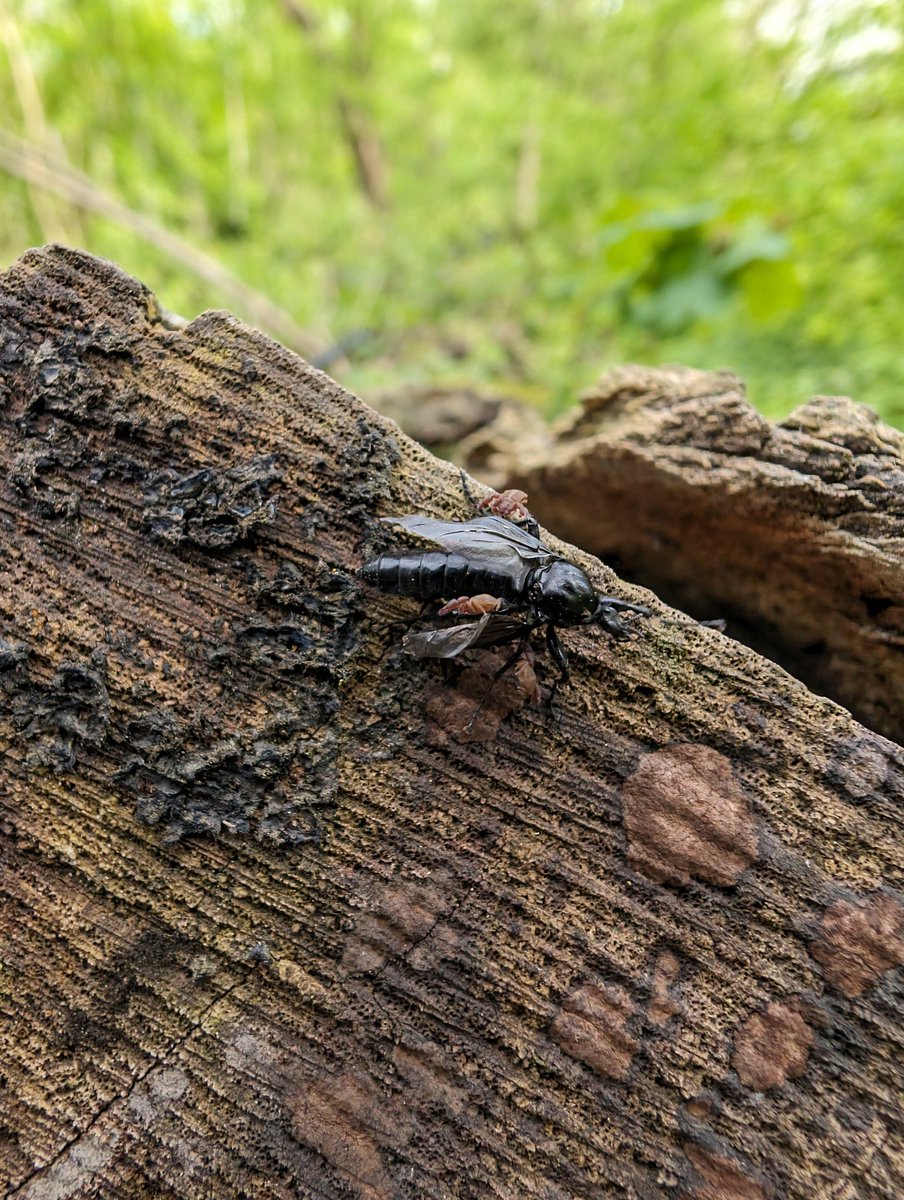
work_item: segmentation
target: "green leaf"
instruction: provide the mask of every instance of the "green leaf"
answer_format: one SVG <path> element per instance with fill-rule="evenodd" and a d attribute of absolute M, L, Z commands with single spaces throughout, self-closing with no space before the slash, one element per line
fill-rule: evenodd
<path fill-rule="evenodd" d="M 729 293 L 723 281 L 710 269 L 701 268 L 693 272 L 670 281 L 651 295 L 631 304 L 632 314 L 639 323 L 666 334 L 676 333 L 697 322 L 715 317 L 724 310 L 729 301 Z"/>
<path fill-rule="evenodd" d="M 726 274 L 731 274 L 758 260 L 779 261 L 788 257 L 791 246 L 786 235 L 772 230 L 758 222 L 745 230 L 719 258 L 720 269 Z"/>
<path fill-rule="evenodd" d="M 762 259 L 750 263 L 739 273 L 739 283 L 749 312 L 756 320 L 765 322 L 792 311 L 800 306 L 802 298 L 802 288 L 793 264 L 784 259 L 773 261 Z"/>

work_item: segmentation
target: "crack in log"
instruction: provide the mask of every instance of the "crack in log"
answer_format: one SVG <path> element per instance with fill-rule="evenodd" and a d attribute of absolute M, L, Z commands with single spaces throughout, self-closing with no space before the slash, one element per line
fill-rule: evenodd
<path fill-rule="evenodd" d="M 247 972 L 245 977 L 233 983 L 220 995 L 208 1004 L 185 1035 L 174 1042 L 163 1055 L 154 1059 L 149 1066 L 133 1080 L 126 1091 L 110 1099 L 99 1109 L 86 1126 L 59 1150 L 52 1160 L 37 1169 L 7 1194 L 9 1200 L 19 1196 L 27 1200 L 28 1190 L 33 1184 L 50 1173 L 87 1138 L 111 1111 L 127 1103 L 137 1088 L 156 1071 L 167 1066 L 171 1058 L 181 1050 L 195 1034 L 202 1032 L 204 1023 L 212 1011 L 227 999 L 240 986 L 246 983 L 252 972 Z"/>

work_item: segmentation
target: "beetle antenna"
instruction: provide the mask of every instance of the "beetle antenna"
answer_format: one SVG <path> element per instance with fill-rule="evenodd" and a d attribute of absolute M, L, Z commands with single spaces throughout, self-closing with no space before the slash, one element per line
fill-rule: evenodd
<path fill-rule="evenodd" d="M 725 618 L 720 618 L 701 620 L 688 616 L 683 620 L 677 620 L 673 618 L 660 618 L 663 624 L 675 626 L 686 627 L 689 625 L 715 629 L 721 632 L 725 632 L 728 623 Z"/>
<path fill-rule="evenodd" d="M 629 628 L 618 614 L 625 612 L 632 612 L 645 617 L 656 617 L 662 624 L 682 627 L 690 625 L 712 628 L 724 633 L 728 622 L 723 618 L 698 620 L 688 615 L 681 619 L 659 616 L 646 606 L 630 603 L 610 596 L 601 596 L 596 610 L 590 620 L 603 626 L 618 639 L 629 636 Z"/>

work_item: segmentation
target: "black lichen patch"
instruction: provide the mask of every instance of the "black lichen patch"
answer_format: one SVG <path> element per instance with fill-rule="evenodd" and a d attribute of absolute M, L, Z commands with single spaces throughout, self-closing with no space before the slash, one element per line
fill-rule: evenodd
<path fill-rule="evenodd" d="M 29 349 L 26 337 L 12 331 L 11 326 L 7 323 L 8 319 L 0 300 L 0 316 L 4 317 L 0 330 L 0 365 L 7 367 L 17 366 L 24 363 L 28 359 Z"/>
<path fill-rule="evenodd" d="M 10 661 L 11 665 L 1 676 L 3 690 L 9 698 L 12 727 L 27 746 L 26 762 L 30 767 L 48 769 L 58 773 L 69 771 L 75 767 L 80 751 L 96 750 L 106 742 L 110 725 L 110 700 L 105 681 L 105 661 L 101 652 L 96 652 L 88 663 L 74 661 L 62 663 L 47 685 L 31 678 L 25 669 L 25 656 L 5 642 L 0 645 L 0 664 Z"/>
<path fill-rule="evenodd" d="M 145 336 L 143 330 L 135 327 L 125 327 L 112 323 L 107 317 L 97 320 L 83 322 L 77 339 L 79 346 L 87 356 L 94 354 L 102 357 L 131 359 L 136 348 L 140 346 Z"/>
<path fill-rule="evenodd" d="M 342 493 L 343 509 L 347 516 L 372 513 L 377 501 L 386 495 L 393 470 L 401 458 L 401 451 L 395 438 L 370 424 L 362 415 L 357 420 L 358 438 L 350 438 L 338 455 L 339 476 L 343 482 Z"/>
<path fill-rule="evenodd" d="M 337 786 L 337 733 L 328 725 L 329 711 L 320 712 L 320 725 L 313 726 L 311 705 L 306 713 L 285 712 L 272 719 L 265 727 L 211 743 L 199 735 L 193 749 L 184 735 L 174 748 L 173 743 L 180 733 L 170 722 L 146 717 L 129 729 L 130 743 L 144 748 L 144 754 L 118 773 L 117 779 L 136 800 L 135 815 L 145 824 L 165 826 L 164 841 L 173 842 L 185 836 L 222 833 L 251 834 L 261 841 L 288 844 L 318 840 L 321 826 L 315 811 L 333 803 Z"/>
<path fill-rule="evenodd" d="M 304 623 L 310 629 L 311 622 L 316 626 L 315 653 L 307 657 L 321 665 L 336 665 L 347 657 L 357 644 L 363 613 L 359 603 L 360 585 L 350 576 L 321 564 L 309 576 L 293 563 L 281 562 L 273 577 L 267 577 L 256 564 L 249 562 L 245 565 L 259 608 L 271 608 L 301 614 L 310 620 Z M 290 640 L 305 636 L 304 630 L 286 623 L 267 627 L 276 634 L 282 629 Z M 254 627 L 249 626 L 244 636 L 253 636 Z"/>
<path fill-rule="evenodd" d="M 90 359 L 131 359 L 145 337 L 144 331 L 138 324 L 123 328 L 105 317 L 97 319 L 87 311 L 85 297 L 40 273 L 33 280 L 36 295 L 28 295 L 29 285 L 18 294 L 7 292 L 0 294 L 0 365 L 18 372 L 14 394 L 26 414 L 55 413 L 77 423 L 106 427 L 109 404 L 112 397 L 111 387 L 91 368 Z M 59 335 L 49 333 L 37 340 L 28 330 L 36 302 L 58 321 Z"/>
<path fill-rule="evenodd" d="M 147 427 L 147 417 L 140 412 L 147 399 L 132 388 L 103 379 L 80 356 L 129 355 L 127 344 L 138 335 L 109 329 L 97 329 L 88 320 L 67 331 L 66 340 L 45 339 L 38 345 L 10 333 L 0 340 L 0 365 L 9 366 L 6 408 L 22 441 L 9 470 L 9 483 L 41 519 L 77 519 L 89 484 L 97 485 L 110 476 L 130 481 L 136 479 L 136 464 L 109 445 L 111 441 L 137 442 Z M 0 322 L 4 313 L 0 296 Z"/>
<path fill-rule="evenodd" d="M 258 667 L 267 667 L 283 672 L 306 671 L 318 664 L 317 644 L 302 625 L 288 621 L 273 623 L 265 621 L 254 621 L 233 627 L 239 655 L 245 660 Z M 237 653 L 231 646 L 219 647 L 219 653 L 231 659 Z"/>
<path fill-rule="evenodd" d="M 46 340 L 27 357 L 28 377 L 25 387 L 26 413 L 32 416 L 46 413 L 53 414 L 72 421 L 94 425 L 105 425 L 113 394 L 109 384 L 79 361 L 78 348 L 71 345 L 56 345 L 50 338 Z"/>
<path fill-rule="evenodd" d="M 207 551 L 219 551 L 250 540 L 261 527 L 274 522 L 277 504 L 268 494 L 283 477 L 272 456 L 254 458 L 243 464 L 223 471 L 205 468 L 183 475 L 171 469 L 165 470 L 148 481 L 144 487 L 145 527 L 156 539 L 174 546 L 191 546 Z"/>
<path fill-rule="evenodd" d="M 74 439 L 69 431 L 52 422 L 44 437 L 26 437 L 22 451 L 14 459 L 8 476 L 10 484 L 41 518 L 72 520 L 78 516 L 81 500 L 80 490 L 70 483 L 73 470 L 79 466 L 85 454 L 84 444 Z"/>
<path fill-rule="evenodd" d="M 8 695 L 12 693 L 18 681 L 24 678 L 26 665 L 30 651 L 27 643 L 0 638 L 0 691 Z"/>
<path fill-rule="evenodd" d="M 287 845 L 320 837 L 324 807 L 334 803 L 343 726 L 337 719 L 348 665 L 358 638 L 357 586 L 351 578 L 319 564 L 271 566 L 266 557 L 238 556 L 232 564 L 260 608 L 270 611 L 226 625 L 221 643 L 196 649 L 219 674 L 219 694 L 228 700 L 224 714 L 205 708 L 185 722 L 156 703 L 151 692 L 136 699 L 147 704 L 142 716 L 131 723 L 123 740 L 136 755 L 117 777 L 141 821 L 162 827 L 169 842 L 190 835 L 231 833 Z"/>
<path fill-rule="evenodd" d="M 119 450 L 114 449 L 102 452 L 96 462 L 91 468 L 89 476 L 90 483 L 95 486 L 101 485 L 108 479 L 114 479 L 131 484 L 143 484 L 150 474 L 149 469 L 132 455 Z M 134 428 L 128 435 L 122 435 L 128 440 L 139 435 Z"/>

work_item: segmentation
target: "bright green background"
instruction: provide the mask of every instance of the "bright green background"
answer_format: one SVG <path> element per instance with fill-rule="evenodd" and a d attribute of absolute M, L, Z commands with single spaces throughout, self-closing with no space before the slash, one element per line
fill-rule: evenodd
<path fill-rule="evenodd" d="M 267 324 L 253 300 L 199 276 L 191 251 L 202 251 L 285 310 L 309 336 L 294 339 L 305 350 L 349 339 L 350 355 L 331 370 L 365 395 L 378 385 L 413 380 L 488 384 L 526 397 L 549 413 L 563 408 L 606 367 L 624 361 L 732 368 L 747 380 L 752 400 L 770 415 L 783 413 L 815 392 L 846 393 L 904 425 L 904 70 L 893 40 L 904 28 L 901 3 L 782 0 L 357 0 L 0 0 L 0 258 L 10 262 L 28 245 L 58 238 L 116 260 L 151 286 L 166 307 L 190 317 L 205 307 L 231 307 L 258 324 Z M 356 145 L 377 165 L 366 182 L 356 167 Z M 163 230 L 183 239 L 164 249 Z M 111 198 L 124 207 L 100 216 Z"/>

